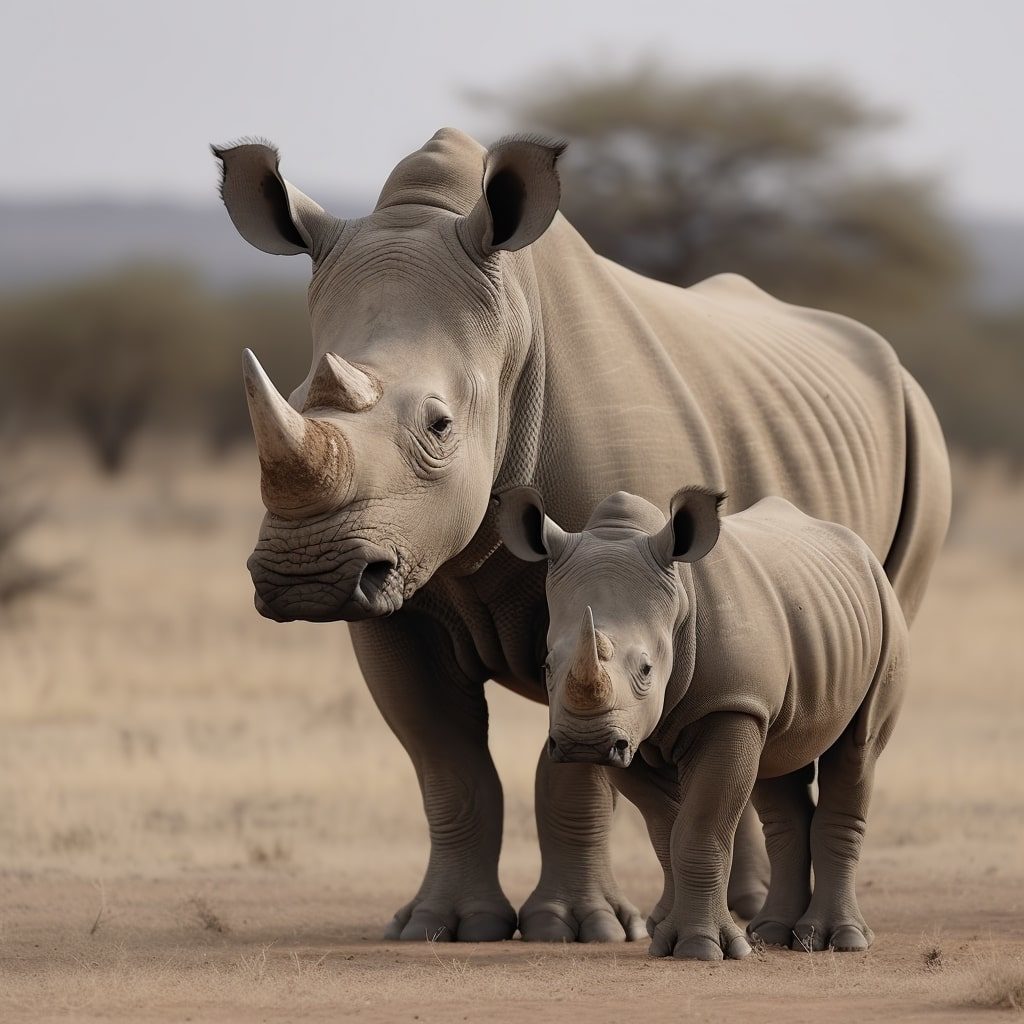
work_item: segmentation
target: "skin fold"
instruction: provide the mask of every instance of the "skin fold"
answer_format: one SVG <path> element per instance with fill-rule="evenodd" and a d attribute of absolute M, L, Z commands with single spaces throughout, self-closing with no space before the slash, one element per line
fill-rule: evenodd
<path fill-rule="evenodd" d="M 559 213 L 558 145 L 514 136 L 486 149 L 459 131 L 443 129 L 395 168 L 370 216 L 346 222 L 332 216 L 280 175 L 276 150 L 259 142 L 218 148 L 225 206 L 241 236 L 266 252 L 311 257 L 309 300 L 313 353 L 308 375 L 285 401 L 249 354 L 245 366 L 246 390 L 260 454 L 265 517 L 249 564 L 259 613 L 276 620 L 347 621 L 369 690 L 416 767 L 432 846 L 423 884 L 387 929 L 395 938 L 504 939 L 519 929 L 525 939 L 620 940 L 644 935 L 643 921 L 614 879 L 608 847 L 610 820 L 623 774 L 596 764 L 554 762 L 541 749 L 535 790 L 543 869 L 537 887 L 517 914 L 498 883 L 503 794 L 487 748 L 486 680 L 493 679 L 536 701 L 547 700 L 541 674 L 547 622 L 544 565 L 521 563 L 500 543 L 496 497 L 520 485 L 540 487 L 559 522 L 578 530 L 601 497 L 620 487 L 664 505 L 680 477 L 730 493 L 734 512 L 771 493 L 856 531 L 883 563 L 909 616 L 919 601 L 949 518 L 948 458 L 932 409 L 882 338 L 846 318 L 780 303 L 740 277 L 725 275 L 683 290 L 643 278 L 597 256 Z M 741 820 L 729 889 L 730 905 L 748 918 L 762 903 L 769 869 L 764 842 L 749 807 Z"/>
<path fill-rule="evenodd" d="M 855 881 L 876 760 L 889 739 L 903 696 L 907 666 L 907 626 L 891 585 L 870 549 L 849 529 L 809 518 L 783 499 L 767 497 L 743 512 L 719 519 L 720 496 L 701 488 L 682 489 L 672 500 L 669 520 L 643 498 L 620 492 L 600 503 L 581 533 L 566 533 L 547 517 L 539 493 L 522 487 L 502 497 L 501 533 L 508 548 L 527 562 L 547 562 L 548 638 L 545 667 L 550 709 L 549 756 L 560 761 L 605 764 L 631 779 L 625 791 L 643 812 L 665 874 L 665 891 L 649 922 L 652 955 L 705 960 L 745 957 L 751 947 L 728 911 L 727 884 L 737 826 L 751 795 L 762 820 L 772 865 L 767 901 L 746 929 L 751 939 L 808 950 L 865 950 L 873 938 L 857 904 Z M 809 795 L 816 760 L 820 769 L 817 807 Z"/>

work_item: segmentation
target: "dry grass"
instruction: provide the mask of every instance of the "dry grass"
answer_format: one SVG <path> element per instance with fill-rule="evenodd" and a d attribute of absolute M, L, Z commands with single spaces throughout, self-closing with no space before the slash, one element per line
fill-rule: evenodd
<path fill-rule="evenodd" d="M 992 1010 L 1007 1010 L 1024 1015 L 1024 958 L 1019 957 L 991 957 L 980 963 L 963 979 L 961 1005 Z"/>
<path fill-rule="evenodd" d="M 113 484 L 92 478 L 68 452 L 31 452 L 37 475 L 53 479 L 55 515 L 32 538 L 44 562 L 80 562 L 83 600 L 38 598 L 0 633 L 0 1018 L 240 1019 L 337 1018 L 342 1010 L 366 1020 L 511 1018 L 531 1007 L 555 1019 L 588 1008 L 594 1020 L 628 1017 L 643 1000 L 647 1019 L 729 1019 L 758 1012 L 765 996 L 793 1023 L 855 1006 L 862 1021 L 933 1013 L 956 1021 L 987 1006 L 1019 1007 L 1024 949 L 1024 756 L 1024 537 L 1024 490 L 988 467 L 960 473 L 969 497 L 915 633 L 914 685 L 898 732 L 881 765 L 863 873 L 863 901 L 880 939 L 869 955 L 802 957 L 770 950 L 742 964 L 706 966 L 649 961 L 641 948 L 386 946 L 375 943 L 386 918 L 417 886 L 427 847 L 413 771 L 364 690 L 343 627 L 271 624 L 254 614 L 244 565 L 258 522 L 256 471 L 248 458 L 212 467 L 186 453 L 149 452 L 146 469 Z M 495 757 L 506 788 L 506 839 L 501 876 L 513 903 L 528 895 L 538 868 L 532 805 L 532 769 L 545 732 L 544 711 L 496 688 L 491 695 Z M 622 812 L 614 845 L 617 869 L 637 902 L 647 907 L 657 895 L 657 871 L 636 815 Z"/>

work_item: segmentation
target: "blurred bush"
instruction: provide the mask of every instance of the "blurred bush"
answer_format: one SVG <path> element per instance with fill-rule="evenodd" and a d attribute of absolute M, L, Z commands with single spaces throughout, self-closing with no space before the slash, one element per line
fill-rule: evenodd
<path fill-rule="evenodd" d="M 144 427 L 171 434 L 200 432 L 218 454 L 248 435 L 248 420 L 240 378 L 241 348 L 252 347 L 286 393 L 289 381 L 297 384 L 305 375 L 309 357 L 308 326 L 304 296 L 291 289 L 264 288 L 230 293 L 209 292 L 193 274 L 180 268 L 138 267 L 68 286 L 40 290 L 0 300 L 0 407 L 6 411 L 9 428 L 46 432 L 74 430 L 87 445 L 100 469 L 113 474 L 123 468 L 133 442 Z"/>
<path fill-rule="evenodd" d="M 25 552 L 24 537 L 43 517 L 42 507 L 25 500 L 23 490 L 8 481 L 0 484 L 0 624 L 15 605 L 34 594 L 54 588 L 66 578 L 69 567 L 41 566 Z"/>

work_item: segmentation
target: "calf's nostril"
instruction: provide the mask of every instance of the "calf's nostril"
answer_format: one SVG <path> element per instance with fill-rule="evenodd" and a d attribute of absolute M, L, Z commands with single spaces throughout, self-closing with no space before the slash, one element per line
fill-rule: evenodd
<path fill-rule="evenodd" d="M 557 742 L 553 737 L 549 737 L 547 744 L 547 752 L 550 757 L 554 757 L 557 753 L 558 749 Z"/>

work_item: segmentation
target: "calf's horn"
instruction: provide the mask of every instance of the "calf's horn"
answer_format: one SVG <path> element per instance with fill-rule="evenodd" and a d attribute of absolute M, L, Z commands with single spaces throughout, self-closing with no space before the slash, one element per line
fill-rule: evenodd
<path fill-rule="evenodd" d="M 256 440 L 261 467 L 261 486 L 264 503 L 269 510 L 283 516 L 298 517 L 325 510 L 336 502 L 343 487 L 348 464 L 345 438 L 337 427 L 319 420 L 310 419 L 295 411 L 274 386 L 252 352 L 246 348 L 243 357 L 243 373 L 248 407 Z"/>
<path fill-rule="evenodd" d="M 612 703 L 613 687 L 602 661 L 609 658 L 601 658 L 599 652 L 599 635 L 595 629 L 591 606 L 587 606 L 582 618 L 576 653 L 567 675 L 566 702 L 574 711 L 589 712 L 604 710 Z M 600 634 L 600 640 L 610 646 L 608 639 Z"/>

